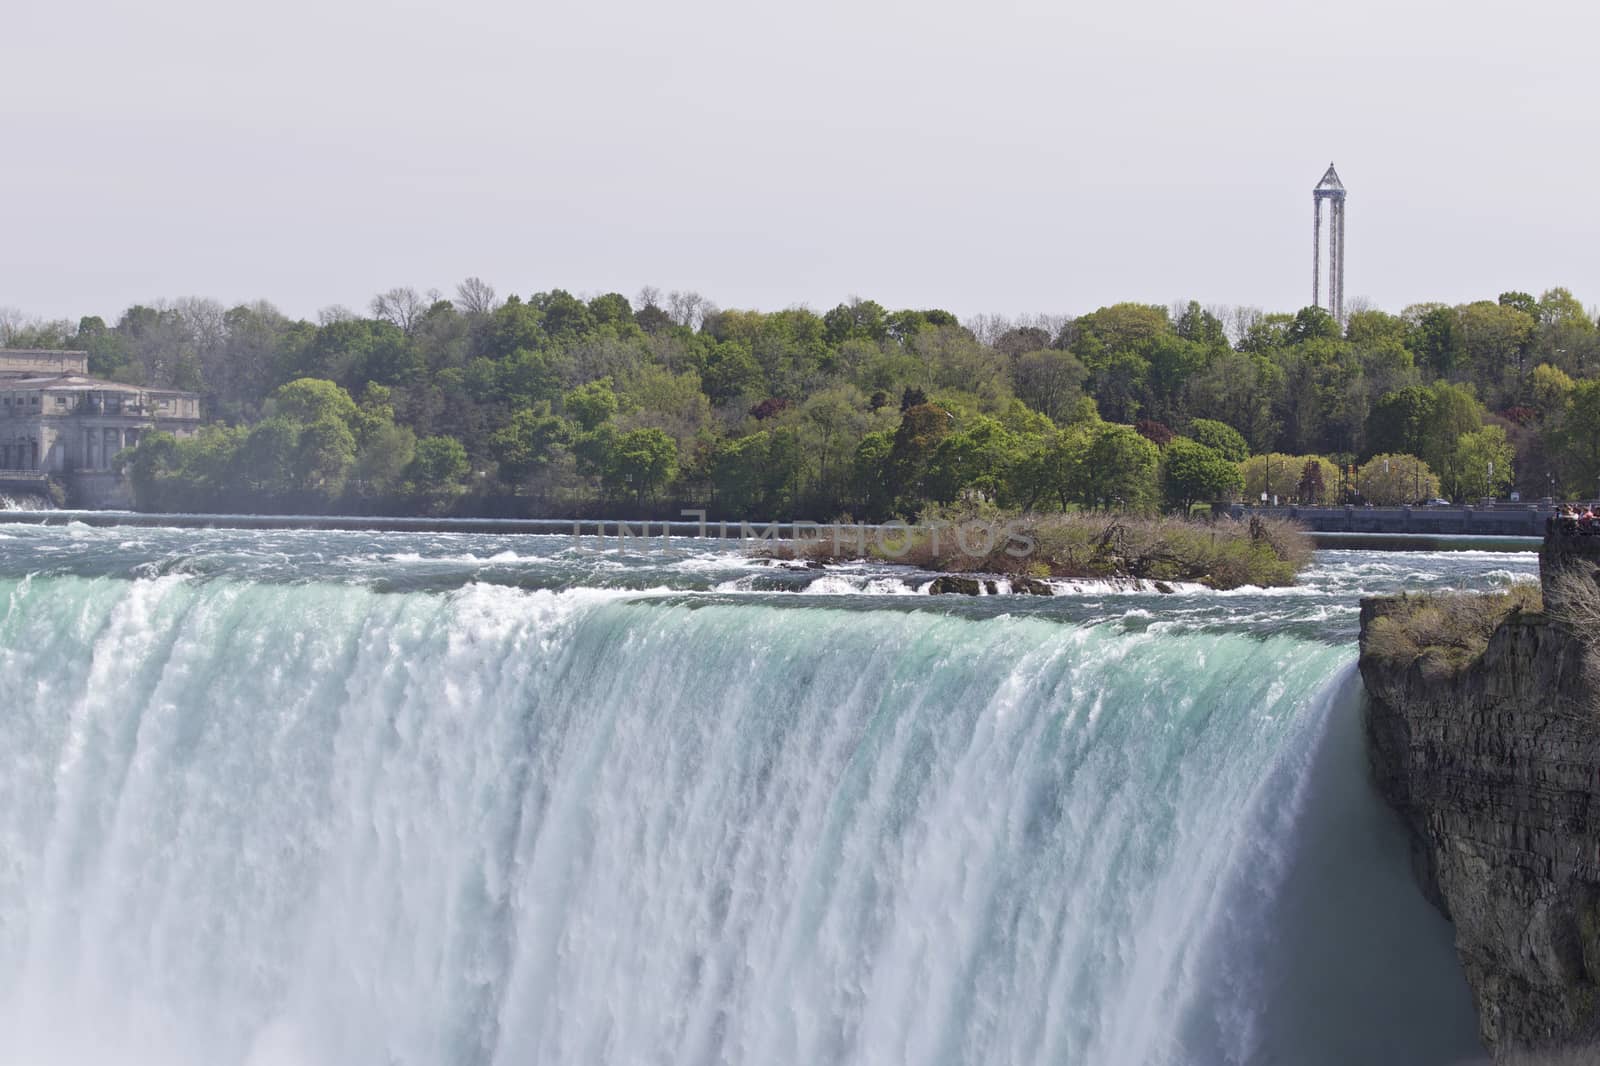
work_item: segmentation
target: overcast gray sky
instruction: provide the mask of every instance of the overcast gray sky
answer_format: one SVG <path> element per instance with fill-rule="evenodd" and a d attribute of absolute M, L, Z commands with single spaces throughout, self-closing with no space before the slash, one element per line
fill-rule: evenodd
<path fill-rule="evenodd" d="M 1081 312 L 1118 299 L 1239 303 L 1289 310 L 1309 302 L 1311 188 L 1332 158 L 1349 188 L 1347 293 L 1393 310 L 1422 299 L 1456 301 L 1565 284 L 1587 303 L 1600 302 L 1599 227 L 1591 203 L 1600 152 L 1600 4 L 1348 0 L 1339 6 L 1265 0 L 950 3 L 946 0 L 783 3 L 723 0 L 558 4 L 505 0 L 283 0 L 248 7 L 211 0 L 4 0 L 0 96 L 0 303 L 45 316 L 114 315 L 131 302 L 200 295 L 231 302 L 264 298 L 299 316 L 336 302 L 361 309 L 375 291 L 399 285 L 446 290 L 475 273 L 506 293 L 694 288 L 724 307 L 830 306 L 851 295 L 960 313 Z"/>

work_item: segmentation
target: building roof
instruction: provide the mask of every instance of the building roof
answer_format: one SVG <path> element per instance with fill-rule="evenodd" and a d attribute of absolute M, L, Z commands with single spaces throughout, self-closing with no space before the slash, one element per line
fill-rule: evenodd
<path fill-rule="evenodd" d="M 142 388 L 75 375 L 53 375 L 46 377 L 0 379 L 0 391 L 82 391 L 87 390 L 126 393 L 136 393 L 147 391 Z"/>
<path fill-rule="evenodd" d="M 1334 165 L 1331 161 L 1329 166 L 1318 184 L 1314 189 L 1314 193 L 1328 193 L 1343 194 L 1346 190 L 1335 169 Z"/>
<path fill-rule="evenodd" d="M 68 374 L 12 379 L 0 378 L 0 391 L 80 392 L 85 391 L 115 392 L 125 394 L 137 394 L 146 393 L 167 396 L 192 396 L 197 395 L 183 390 L 155 388 L 118 383 L 79 375 Z"/>

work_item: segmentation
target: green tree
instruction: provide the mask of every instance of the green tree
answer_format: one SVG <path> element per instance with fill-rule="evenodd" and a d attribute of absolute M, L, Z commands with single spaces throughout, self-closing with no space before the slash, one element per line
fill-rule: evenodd
<path fill-rule="evenodd" d="M 1499 305 L 1520 311 L 1532 319 L 1537 319 L 1539 315 L 1539 301 L 1529 293 L 1514 291 L 1500 293 L 1497 301 Z"/>
<path fill-rule="evenodd" d="M 1548 364 L 1539 364 L 1531 374 L 1531 397 L 1534 407 L 1546 418 L 1555 415 L 1559 416 L 1564 410 L 1575 386 L 1573 379 L 1560 369 Z"/>
<path fill-rule="evenodd" d="M 598 296 L 590 301 L 588 307 L 592 319 L 597 327 L 608 327 L 624 335 L 640 332 L 631 305 L 625 296 L 614 292 Z"/>
<path fill-rule="evenodd" d="M 1378 452 L 1418 454 L 1423 450 L 1427 428 L 1433 405 L 1433 398 L 1429 390 L 1421 386 L 1410 386 L 1382 396 L 1372 407 L 1367 421 L 1366 438 L 1368 447 Z"/>
<path fill-rule="evenodd" d="M 1228 500 L 1242 490 L 1243 480 L 1238 466 L 1213 449 L 1185 437 L 1176 437 L 1167 445 L 1162 458 L 1162 483 L 1164 496 L 1169 507 L 1186 515 L 1195 502 Z"/>
<path fill-rule="evenodd" d="M 179 468 L 179 448 L 177 439 L 171 433 L 155 431 L 144 434 L 135 446 L 121 457 L 122 468 L 129 480 L 135 502 L 141 509 L 154 509 L 164 506 L 163 482 L 167 481 Z"/>
<path fill-rule="evenodd" d="M 1571 492 L 1586 494 L 1591 486 L 1600 486 L 1600 380 L 1578 381 L 1572 389 L 1562 414 L 1560 427 L 1556 437 L 1560 469 L 1565 483 Z"/>
<path fill-rule="evenodd" d="M 705 393 L 712 402 L 719 405 L 731 402 L 743 396 L 767 391 L 764 373 L 745 343 L 721 342 L 713 345 L 706 355 L 702 378 L 702 383 Z"/>
<path fill-rule="evenodd" d="M 293 482 L 296 489 L 315 493 L 326 499 L 334 499 L 342 493 L 356 459 L 356 442 L 348 424 L 333 417 L 325 417 L 300 428 L 296 441 Z"/>
<path fill-rule="evenodd" d="M 536 308 L 522 302 L 519 297 L 513 295 L 493 311 L 489 321 L 479 334 L 478 345 L 482 356 L 492 359 L 503 358 L 518 350 L 536 350 L 548 342 L 541 324 L 542 315 Z"/>
<path fill-rule="evenodd" d="M 1307 306 L 1296 313 L 1287 333 L 1287 339 L 1290 344 L 1299 344 L 1308 340 L 1317 339 L 1337 340 L 1341 331 L 1338 323 L 1328 311 L 1318 306 Z"/>
<path fill-rule="evenodd" d="M 1078 500 L 1087 507 L 1110 509 L 1118 507 L 1133 511 L 1147 511 L 1153 506 L 1157 493 L 1157 474 L 1160 458 L 1160 450 L 1129 426 L 1106 422 L 1094 433 L 1085 452 L 1078 479 Z"/>
<path fill-rule="evenodd" d="M 1030 442 L 1012 471 L 1010 497 L 1028 511 L 1052 497 L 1061 510 L 1066 510 L 1078 499 L 1083 488 L 1086 474 L 1084 467 L 1091 444 L 1104 425 L 1096 419 L 1073 424 L 1039 442 Z"/>
<path fill-rule="evenodd" d="M 1126 351 L 1142 355 L 1161 336 L 1170 332 L 1171 326 L 1166 309 L 1158 306 L 1124 302 L 1104 307 L 1078 318 L 1075 324 L 1078 339 L 1073 346 L 1074 353 L 1093 368 L 1096 356 L 1104 352 Z"/>
<path fill-rule="evenodd" d="M 1225 423 L 1211 419 L 1199 418 L 1191 421 L 1189 425 L 1189 436 L 1196 442 L 1215 451 L 1231 462 L 1238 463 L 1245 460 L 1249 453 L 1244 437 L 1237 431 Z"/>
<path fill-rule="evenodd" d="M 353 475 L 361 492 L 370 495 L 386 493 L 396 487 L 414 456 L 417 438 L 410 427 L 397 425 L 392 421 L 382 421 L 375 424 L 363 434 L 358 445 Z"/>
<path fill-rule="evenodd" d="M 1408 346 L 1422 363 L 1438 376 L 1448 376 L 1466 361 L 1466 349 L 1460 321 L 1453 308 L 1435 306 L 1420 311 Z"/>
<path fill-rule="evenodd" d="M 1283 372 L 1265 356 L 1243 352 L 1221 351 L 1213 355 L 1205 366 L 1187 384 L 1188 410 L 1197 415 L 1227 423 L 1241 433 L 1253 450 L 1264 451 L 1273 447 L 1279 428 L 1273 412 L 1276 397 L 1282 386 Z"/>
<path fill-rule="evenodd" d="M 290 382 L 277 389 L 269 399 L 277 416 L 302 424 L 311 424 L 331 419 L 349 427 L 355 423 L 359 412 L 356 404 L 348 392 L 332 381 L 312 378 L 301 378 Z"/>
<path fill-rule="evenodd" d="M 1456 443 L 1456 454 L 1453 468 L 1457 482 L 1447 487 L 1455 498 L 1466 498 L 1477 495 L 1496 496 L 1503 494 L 1510 486 L 1513 480 L 1514 451 L 1502 426 L 1488 425 L 1459 437 Z"/>
<path fill-rule="evenodd" d="M 1356 487 L 1366 501 L 1381 506 L 1394 506 L 1436 498 L 1441 491 L 1440 481 L 1426 463 L 1411 454 L 1391 454 L 1375 455 L 1357 470 Z"/>
<path fill-rule="evenodd" d="M 1421 456 L 1440 476 L 1447 488 L 1455 487 L 1464 471 L 1458 469 L 1459 458 L 1458 443 L 1461 437 L 1478 429 L 1483 423 L 1483 409 L 1468 387 L 1439 381 L 1430 387 L 1431 401 L 1423 434 Z"/>
<path fill-rule="evenodd" d="M 887 482 L 902 509 L 914 510 L 915 500 L 921 497 L 923 476 L 939 444 L 952 430 L 954 419 L 950 413 L 935 404 L 921 403 L 906 409 L 894 434 L 892 447 L 888 460 L 889 466 Z"/>
<path fill-rule="evenodd" d="M 1250 501 L 1259 501 L 1263 492 L 1281 502 L 1299 498 L 1299 490 L 1308 463 L 1315 463 L 1319 468 L 1324 486 L 1340 484 L 1340 469 L 1325 457 L 1271 453 L 1249 457 L 1240 467 L 1244 481 L 1244 494 Z"/>
<path fill-rule="evenodd" d="M 871 300 L 853 299 L 850 303 L 839 305 L 823 316 L 824 336 L 829 345 L 838 345 L 849 339 L 860 338 L 882 342 L 888 335 L 887 314 L 882 306 Z"/>
<path fill-rule="evenodd" d="M 1347 318 L 1345 336 L 1352 344 L 1360 346 L 1374 346 L 1397 345 L 1403 348 L 1409 331 L 1405 319 L 1377 310 L 1362 310 L 1348 313 Z"/>
<path fill-rule="evenodd" d="M 514 485 L 523 484 L 545 469 L 555 457 L 559 448 L 572 438 L 571 425 L 560 418 L 529 409 L 524 409 L 513 414 L 508 423 L 490 437 L 490 454 L 499 465 L 501 478 Z"/>
<path fill-rule="evenodd" d="M 612 380 L 606 377 L 585 384 L 568 392 L 564 397 L 563 404 L 567 412 L 583 431 L 592 431 L 618 414 L 619 404 Z"/>
<path fill-rule="evenodd" d="M 711 464 L 711 478 L 718 495 L 718 503 L 723 512 L 742 519 L 776 516 L 791 506 L 800 471 L 801 455 L 792 431 L 780 430 L 775 432 L 762 431 L 719 443 L 714 449 Z"/>
<path fill-rule="evenodd" d="M 896 491 L 894 473 L 895 434 L 884 431 L 867 434 L 859 443 L 853 456 L 852 469 L 855 494 L 861 505 L 868 520 L 881 521 L 893 513 Z"/>
<path fill-rule="evenodd" d="M 965 494 L 976 493 L 991 501 L 999 500 L 1006 486 L 1006 480 L 1022 452 L 1021 442 L 996 419 L 979 416 L 961 430 L 942 438 L 930 460 L 924 481 L 924 493 L 936 502 L 953 502 Z"/>
<path fill-rule="evenodd" d="M 652 495 L 677 475 L 678 448 L 675 441 L 663 431 L 653 428 L 642 428 L 618 436 L 605 473 L 605 480 L 611 488 L 632 491 L 637 503 L 642 504 L 647 495 Z"/>
<path fill-rule="evenodd" d="M 560 343 L 570 342 L 591 333 L 596 327 L 595 315 L 587 304 L 561 289 L 556 289 L 549 292 L 536 294 L 529 301 L 529 306 L 539 313 L 542 330 L 546 336 Z"/>
<path fill-rule="evenodd" d="M 1107 419 L 1129 424 L 1140 416 L 1150 370 L 1150 362 L 1144 356 L 1132 351 L 1117 351 L 1091 363 L 1091 390 L 1100 410 Z"/>
<path fill-rule="evenodd" d="M 277 417 L 264 420 L 251 428 L 235 456 L 236 480 L 244 488 L 270 497 L 284 495 L 300 487 L 299 468 L 299 446 L 300 424 L 284 418 Z"/>
<path fill-rule="evenodd" d="M 1039 350 L 1022 354 L 1012 367 L 1012 384 L 1017 397 L 1034 410 L 1057 422 L 1067 421 L 1071 412 L 1083 395 L 1082 388 L 1088 372 L 1081 362 L 1068 351 Z"/>
<path fill-rule="evenodd" d="M 417 441 L 414 457 L 407 471 L 409 480 L 423 493 L 440 493 L 454 489 L 470 469 L 467 453 L 461 441 L 449 436 L 434 436 Z"/>
<path fill-rule="evenodd" d="M 1210 349 L 1225 348 L 1228 343 L 1223 322 L 1215 315 L 1203 309 L 1197 301 L 1190 300 L 1174 325 L 1174 331 L 1181 339 L 1199 344 Z"/>
<path fill-rule="evenodd" d="M 1535 328 L 1535 318 L 1514 307 L 1488 301 L 1478 301 L 1456 309 L 1461 327 L 1463 345 L 1472 370 L 1473 379 L 1485 390 L 1484 394 L 1500 406 L 1521 402 L 1526 385 L 1530 344 Z"/>

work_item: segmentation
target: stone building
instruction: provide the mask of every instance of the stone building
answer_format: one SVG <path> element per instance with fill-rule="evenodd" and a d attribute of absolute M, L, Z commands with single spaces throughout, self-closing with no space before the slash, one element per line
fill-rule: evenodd
<path fill-rule="evenodd" d="M 62 481 L 75 505 L 90 507 L 125 505 L 128 501 L 127 487 L 112 468 L 117 453 L 136 444 L 144 433 L 161 430 L 183 438 L 194 434 L 201 424 L 200 400 L 195 393 L 122 384 L 89 377 L 86 352 L 0 348 L 0 479 L 23 480 L 49 475 Z"/>

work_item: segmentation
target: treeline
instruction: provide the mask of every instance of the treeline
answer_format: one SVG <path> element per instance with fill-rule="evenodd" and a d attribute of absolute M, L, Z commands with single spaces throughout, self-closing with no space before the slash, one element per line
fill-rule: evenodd
<path fill-rule="evenodd" d="M 720 517 L 913 517 L 929 505 L 981 500 L 1018 509 L 1171 508 L 1262 493 L 1309 502 L 1399 502 L 1435 496 L 1588 494 L 1600 487 L 1600 345 L 1594 317 L 1565 289 L 1454 306 L 1417 304 L 1397 315 L 1361 308 L 1342 327 L 1318 307 L 1292 313 L 1122 303 L 1076 317 L 959 320 L 944 310 L 892 310 L 856 299 L 825 312 L 720 310 L 693 293 L 604 294 L 584 301 L 562 290 L 500 300 L 485 282 L 468 279 L 451 299 L 400 288 L 375 298 L 366 317 L 333 308 L 314 322 L 291 320 L 265 303 L 227 308 L 204 299 L 127 310 L 117 321 L 31 322 L 0 312 L 0 345 L 85 348 L 97 376 L 202 392 L 211 425 L 192 441 L 151 434 L 124 459 L 141 506 L 157 509 L 416 509 L 495 514 L 670 513 L 701 505 Z"/>

